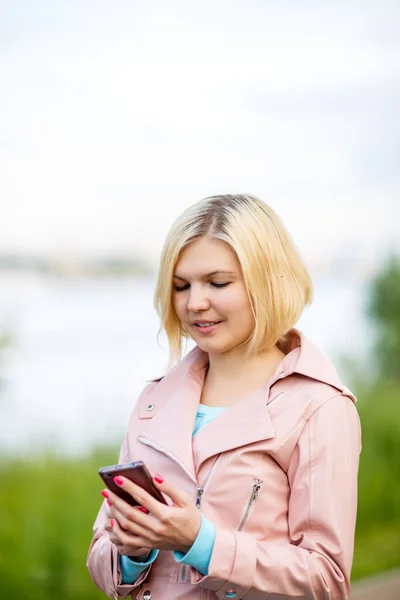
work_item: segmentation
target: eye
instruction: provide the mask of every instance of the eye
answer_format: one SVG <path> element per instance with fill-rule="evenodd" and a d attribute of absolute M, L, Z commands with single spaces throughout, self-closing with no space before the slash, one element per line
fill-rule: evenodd
<path fill-rule="evenodd" d="M 223 288 L 229 286 L 231 282 L 221 283 L 210 282 L 210 284 L 212 287 L 219 288 Z M 188 284 L 183 285 L 185 286 L 174 286 L 174 290 L 177 292 L 185 291 L 185 290 L 189 289 L 190 285 Z"/>
<path fill-rule="evenodd" d="M 230 285 L 230 282 L 223 283 L 219 283 L 211 282 L 210 285 L 217 288 L 222 288 L 226 287 Z"/>

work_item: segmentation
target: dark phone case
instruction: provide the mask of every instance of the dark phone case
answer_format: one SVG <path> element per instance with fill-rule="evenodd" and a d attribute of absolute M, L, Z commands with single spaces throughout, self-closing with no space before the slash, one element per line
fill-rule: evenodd
<path fill-rule="evenodd" d="M 151 475 L 142 461 L 137 461 L 130 463 L 110 466 L 101 468 L 99 474 L 108 488 L 113 492 L 132 506 L 140 505 L 132 497 L 113 481 L 114 477 L 120 475 L 127 478 L 145 490 L 156 499 L 164 504 L 168 504 L 159 490 L 154 486 Z"/>

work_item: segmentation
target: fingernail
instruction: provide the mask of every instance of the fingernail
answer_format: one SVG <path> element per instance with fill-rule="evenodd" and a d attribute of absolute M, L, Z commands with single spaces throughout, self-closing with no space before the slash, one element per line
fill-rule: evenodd
<path fill-rule="evenodd" d="M 112 503 L 108 500 L 107 499 L 107 503 L 110 508 L 112 505 Z"/>
<path fill-rule="evenodd" d="M 157 483 L 162 484 L 164 480 L 163 480 L 162 476 L 156 473 L 154 476 L 154 479 Z"/>
<path fill-rule="evenodd" d="M 110 519 L 110 523 L 111 527 L 114 527 L 115 523 L 114 519 Z"/>
<path fill-rule="evenodd" d="M 104 496 L 102 497 L 109 498 L 109 495 L 107 491 L 103 490 L 102 489 L 101 494 Z"/>
<path fill-rule="evenodd" d="M 144 513 L 148 514 L 148 510 L 144 507 L 138 507 L 138 510 L 142 511 Z"/>
<path fill-rule="evenodd" d="M 120 477 L 116 476 L 117 477 L 113 477 L 115 478 L 113 479 L 116 484 L 121 486 L 122 484 L 123 486 L 123 481 Z"/>

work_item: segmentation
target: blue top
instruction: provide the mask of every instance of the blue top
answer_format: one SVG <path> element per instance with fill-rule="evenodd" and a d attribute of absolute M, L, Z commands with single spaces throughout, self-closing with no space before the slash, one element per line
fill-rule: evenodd
<path fill-rule="evenodd" d="M 215 539 L 215 526 L 202 515 L 201 526 L 195 541 L 189 551 L 185 554 L 181 552 L 173 552 L 174 557 L 177 562 L 187 564 L 192 566 L 203 574 L 207 574 Z M 142 558 L 137 556 L 135 561 L 124 555 L 120 555 L 120 563 L 122 579 L 123 584 L 132 584 L 146 568 L 156 560 L 159 550 L 152 550 L 149 554 L 144 557 L 144 562 L 140 560 Z M 192 438 L 201 429 L 215 418 L 227 408 L 225 407 L 210 407 L 199 404 L 193 431 Z"/>
<path fill-rule="evenodd" d="M 225 411 L 227 407 L 210 407 L 200 404 L 199 405 L 194 426 L 192 437 L 201 429 L 215 418 L 221 413 Z"/>

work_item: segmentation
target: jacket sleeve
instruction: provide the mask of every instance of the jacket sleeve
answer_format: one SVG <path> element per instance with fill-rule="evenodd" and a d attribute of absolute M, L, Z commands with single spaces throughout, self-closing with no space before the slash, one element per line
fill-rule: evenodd
<path fill-rule="evenodd" d="M 122 581 L 117 549 L 115 545 L 110 542 L 108 533 L 104 528 L 107 520 L 106 507 L 106 502 L 104 501 L 101 507 L 94 524 L 93 529 L 94 534 L 89 548 L 87 560 L 87 567 L 91 577 L 96 586 L 112 599 L 117 600 L 129 596 L 147 577 L 151 568 L 150 564 L 132 584 L 122 584 Z M 127 433 L 122 444 L 119 456 L 118 465 L 132 459 L 129 455 L 128 446 L 128 435 Z M 144 389 L 139 398 L 138 402 L 153 389 L 156 383 L 150 383 Z M 131 425 L 137 414 L 137 409 L 135 406 L 130 419 Z"/>
<path fill-rule="evenodd" d="M 346 600 L 350 595 L 350 575 L 353 556 L 357 501 L 357 478 L 361 440 L 360 422 L 357 411 L 352 401 L 347 396 L 335 396 L 318 408 L 305 423 L 290 461 L 288 472 L 290 491 L 288 518 L 288 532 L 290 543 L 259 541 L 253 536 L 245 533 L 221 528 L 216 528 L 216 538 L 207 576 L 203 576 L 193 568 L 191 573 L 192 583 L 213 590 L 220 599 L 230 598 L 251 600 L 291 598 L 312 600 Z"/>

